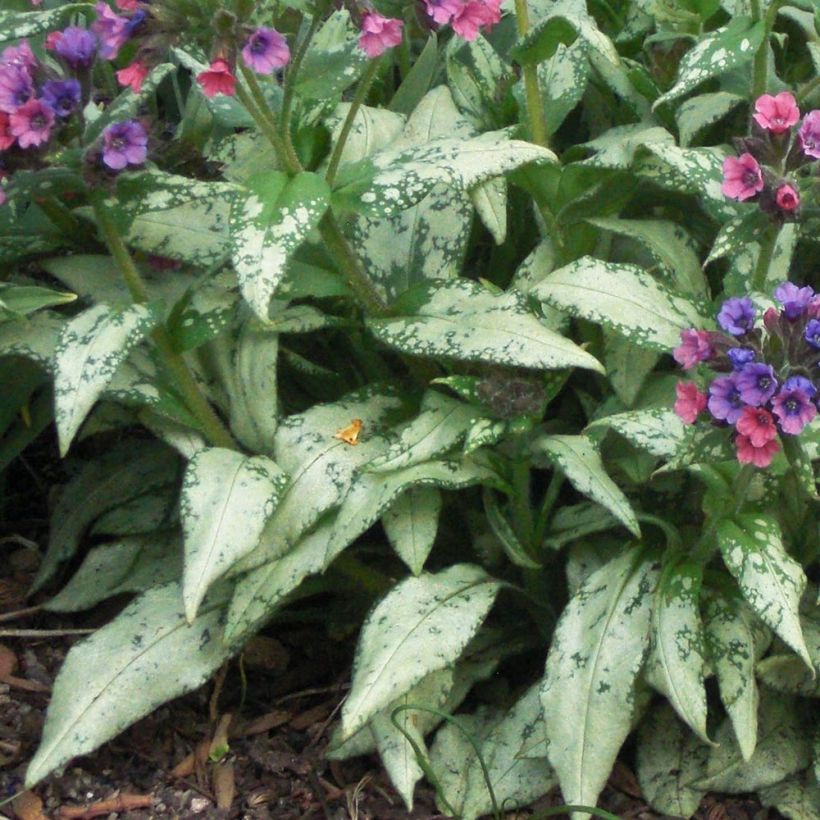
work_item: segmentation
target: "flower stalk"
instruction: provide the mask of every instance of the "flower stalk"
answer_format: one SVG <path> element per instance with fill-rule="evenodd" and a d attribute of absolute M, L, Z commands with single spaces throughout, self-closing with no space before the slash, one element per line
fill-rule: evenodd
<path fill-rule="evenodd" d="M 546 129 L 545 114 L 537 76 L 537 66 L 532 63 L 522 66 L 526 104 L 530 126 L 530 135 L 532 142 L 549 149 L 549 140 Z M 521 39 L 529 32 L 529 22 L 527 0 L 515 0 L 515 12 L 518 34 Z"/>

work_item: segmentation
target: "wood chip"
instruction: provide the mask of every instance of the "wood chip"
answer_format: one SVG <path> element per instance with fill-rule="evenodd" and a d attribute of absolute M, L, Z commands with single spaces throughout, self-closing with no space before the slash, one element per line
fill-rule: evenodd
<path fill-rule="evenodd" d="M 251 736 L 264 733 L 283 725 L 289 722 L 294 717 L 291 712 L 283 710 L 274 710 L 257 718 L 247 725 L 246 729 L 241 733 L 245 736 Z"/>
<path fill-rule="evenodd" d="M 85 806 L 61 807 L 57 816 L 63 820 L 85 820 L 114 813 L 128 812 L 139 809 L 150 808 L 153 804 L 153 795 L 120 794 L 114 797 Z"/>
<path fill-rule="evenodd" d="M 0 680 L 12 674 L 16 668 L 17 664 L 17 656 L 10 648 L 0 643 Z"/>
<path fill-rule="evenodd" d="M 215 765 L 213 769 L 211 778 L 213 790 L 216 798 L 217 808 L 225 810 L 230 808 L 234 800 L 236 794 L 235 775 L 233 763 L 228 762 Z"/>
<path fill-rule="evenodd" d="M 21 678 L 12 675 L 0 676 L 0 682 L 5 683 L 12 687 L 35 693 L 46 693 L 50 692 L 50 687 L 38 681 Z"/>
<path fill-rule="evenodd" d="M 291 720 L 290 725 L 297 731 L 302 731 L 323 720 L 327 717 L 333 707 L 333 703 L 323 703 L 306 711 L 295 717 Z"/>
<path fill-rule="evenodd" d="M 30 791 L 24 791 L 15 798 L 12 804 L 15 813 L 20 820 L 48 820 L 47 816 L 43 813 L 43 802 L 37 795 Z"/>

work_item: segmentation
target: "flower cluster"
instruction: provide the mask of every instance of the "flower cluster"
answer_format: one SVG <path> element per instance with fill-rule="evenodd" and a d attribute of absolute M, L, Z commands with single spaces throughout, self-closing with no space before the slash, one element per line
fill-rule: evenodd
<path fill-rule="evenodd" d="M 717 316 L 721 331 L 684 330 L 681 334 L 681 344 L 673 351 L 674 359 L 687 371 L 707 362 L 711 371 L 704 391 L 694 382 L 678 383 L 674 411 L 686 424 L 693 424 L 705 410 L 716 424 L 734 427 L 734 440 L 738 461 L 766 468 L 779 448 L 778 435 L 798 435 L 817 415 L 820 396 L 818 389 L 818 365 L 820 361 L 820 296 L 809 287 L 799 287 L 786 281 L 775 290 L 775 298 L 782 306 L 780 310 L 769 308 L 762 316 L 762 327 L 757 327 L 757 311 L 749 297 L 733 297 L 724 302 Z"/>
<path fill-rule="evenodd" d="M 480 31 L 486 31 L 500 21 L 500 12 L 501 0 L 423 0 L 427 14 L 436 25 L 450 25 L 457 36 L 467 41 L 475 41 Z"/>
<path fill-rule="evenodd" d="M 809 111 L 800 122 L 801 115 L 794 96 L 788 92 L 782 92 L 774 96 L 766 94 L 759 97 L 755 103 L 751 136 L 735 140 L 740 156 L 726 158 L 723 165 L 722 191 L 725 196 L 742 202 L 749 201 L 757 202 L 763 211 L 780 220 L 794 220 L 801 203 L 800 189 L 795 173 L 803 166 L 820 158 L 820 110 Z"/>

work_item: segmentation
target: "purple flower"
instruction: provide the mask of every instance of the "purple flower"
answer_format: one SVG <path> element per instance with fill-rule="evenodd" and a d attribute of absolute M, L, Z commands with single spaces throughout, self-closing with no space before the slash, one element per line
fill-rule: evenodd
<path fill-rule="evenodd" d="M 708 332 L 691 329 L 687 329 L 680 332 L 681 344 L 673 350 L 673 356 L 676 362 L 681 365 L 684 370 L 689 370 L 702 361 L 710 359 L 714 353 Z"/>
<path fill-rule="evenodd" d="M 241 52 L 246 65 L 257 73 L 268 75 L 279 69 L 283 68 L 290 60 L 290 51 L 286 39 L 275 29 L 267 27 L 259 27 L 252 32 Z"/>
<path fill-rule="evenodd" d="M 100 55 L 107 60 L 114 60 L 123 44 L 128 40 L 129 34 L 128 27 L 130 22 L 128 18 L 115 14 L 105 2 L 98 2 L 95 6 L 97 17 L 91 27 L 93 32 L 100 38 Z"/>
<path fill-rule="evenodd" d="M 817 392 L 817 387 L 807 378 L 799 375 L 790 377 L 784 381 L 781 392 L 797 390 L 801 390 L 810 397 L 814 397 Z"/>
<path fill-rule="evenodd" d="M 126 25 L 126 33 L 128 37 L 132 36 L 134 33 L 141 25 L 149 14 L 143 9 L 137 9 L 133 15 L 131 16 Z"/>
<path fill-rule="evenodd" d="M 713 380 L 709 387 L 709 397 L 707 401 L 707 407 L 714 418 L 734 424 L 741 415 L 744 405 L 738 389 L 736 376 L 732 375 L 720 377 Z"/>
<path fill-rule="evenodd" d="M 801 126 L 798 133 L 800 145 L 804 154 L 815 159 L 820 159 L 820 110 L 813 110 L 805 115 Z"/>
<path fill-rule="evenodd" d="M 55 52 L 74 70 L 87 70 L 94 62 L 98 46 L 97 36 L 91 31 L 77 26 L 70 26 L 63 31 L 61 37 L 57 39 L 54 48 Z"/>
<path fill-rule="evenodd" d="M 772 366 L 762 363 L 752 363 L 746 365 L 737 375 L 737 386 L 743 403 L 755 406 L 760 406 L 768 402 L 777 389 L 778 383 Z"/>
<path fill-rule="evenodd" d="M 20 147 L 24 149 L 33 146 L 39 146 L 49 139 L 55 118 L 53 111 L 41 100 L 31 99 L 10 115 L 10 133 L 16 137 Z"/>
<path fill-rule="evenodd" d="M 786 316 L 789 320 L 793 320 L 802 314 L 805 309 L 812 301 L 815 295 L 813 289 L 808 286 L 799 288 L 794 284 L 787 281 L 779 285 L 776 289 L 774 293 L 775 298 L 783 305 Z"/>
<path fill-rule="evenodd" d="M 112 124 L 103 131 L 103 151 L 102 158 L 105 165 L 114 170 L 120 170 L 129 165 L 141 165 L 147 157 L 147 134 L 143 126 L 137 120 L 128 120 Z"/>
<path fill-rule="evenodd" d="M 0 65 L 0 110 L 10 114 L 14 112 L 30 99 L 33 94 L 33 84 L 29 74 L 22 66 L 10 65 Z"/>
<path fill-rule="evenodd" d="M 81 98 L 81 85 L 75 78 L 62 81 L 51 81 L 44 84 L 41 91 L 42 100 L 59 117 L 64 118 L 69 116 L 79 106 Z"/>
<path fill-rule="evenodd" d="M 816 319 L 811 319 L 807 324 L 805 329 L 804 336 L 805 340 L 812 348 L 820 350 L 820 320 Z"/>
<path fill-rule="evenodd" d="M 730 348 L 727 352 L 727 354 L 732 363 L 734 371 L 742 369 L 744 365 L 754 361 L 756 353 L 753 349 L 738 347 L 736 348 Z"/>
<path fill-rule="evenodd" d="M 752 301 L 747 297 L 733 297 L 724 302 L 717 317 L 718 323 L 728 333 L 735 336 L 740 336 L 753 328 L 755 319 L 755 311 Z"/>
<path fill-rule="evenodd" d="M 774 398 L 772 404 L 774 413 L 778 418 L 781 429 L 786 433 L 793 435 L 799 434 L 806 425 L 812 421 L 817 414 L 817 409 L 810 399 L 810 396 L 800 389 L 787 390 L 783 388 Z"/>

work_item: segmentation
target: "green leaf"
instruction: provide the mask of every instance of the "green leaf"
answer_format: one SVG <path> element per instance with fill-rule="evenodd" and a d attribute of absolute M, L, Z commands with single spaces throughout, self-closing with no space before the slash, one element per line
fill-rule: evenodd
<path fill-rule="evenodd" d="M 635 240 L 641 243 L 665 270 L 672 289 L 697 298 L 709 298 L 709 289 L 694 243 L 683 227 L 675 223 L 663 220 L 643 220 L 612 218 L 592 218 L 587 221 L 603 229 Z"/>
<path fill-rule="evenodd" d="M 540 438 L 533 444 L 536 450 L 545 454 L 555 466 L 563 471 L 576 490 L 600 504 L 612 513 L 630 532 L 639 537 L 640 529 L 636 516 L 627 498 L 607 474 L 601 457 L 594 443 L 586 436 L 553 435 Z"/>
<path fill-rule="evenodd" d="M 610 263 L 587 256 L 554 271 L 533 288 L 532 292 L 550 306 L 604 325 L 638 345 L 666 353 L 678 344 L 681 329 L 702 326 L 705 322 L 691 302 L 670 292 L 638 266 Z"/>
<path fill-rule="evenodd" d="M 790 820 L 816 820 L 820 803 L 820 784 L 808 775 L 798 776 L 784 779 L 779 783 L 759 791 L 758 796 L 763 806 L 776 808 L 779 813 Z"/>
<path fill-rule="evenodd" d="M 165 486 L 154 488 L 125 502 L 101 515 L 94 524 L 92 530 L 92 535 L 129 536 L 155 532 L 176 522 L 177 504 L 177 476 L 173 475 Z"/>
<path fill-rule="evenodd" d="M 235 451 L 222 448 L 208 448 L 198 452 L 188 464 L 183 481 L 180 503 L 181 518 L 185 539 L 185 568 L 183 578 L 183 598 L 187 619 L 192 622 L 208 588 L 236 562 L 253 550 L 287 483 L 287 476 L 266 456 L 248 457 Z"/>
<path fill-rule="evenodd" d="M 63 292 L 36 286 L 26 286 L 7 283 L 0 283 L 0 321 L 21 318 L 42 308 L 70 303 L 76 300 L 76 294 Z"/>
<path fill-rule="evenodd" d="M 405 126 L 405 117 L 390 110 L 363 105 L 357 109 L 341 154 L 340 167 L 364 159 L 385 148 L 399 138 Z M 331 117 L 327 118 L 325 124 L 332 129 L 332 142 L 334 147 L 338 141 L 343 125 L 350 111 L 352 103 L 342 102 L 336 108 Z"/>
<path fill-rule="evenodd" d="M 726 566 L 737 581 L 744 598 L 759 617 L 798 654 L 813 673 L 813 666 L 803 638 L 798 611 L 799 603 L 806 585 L 806 577 L 800 565 L 786 553 L 782 543 L 780 529 L 775 518 L 752 514 L 739 516 L 733 520 L 725 519 L 717 525 L 717 539 Z"/>
<path fill-rule="evenodd" d="M 686 147 L 690 145 L 694 137 L 702 130 L 708 126 L 714 124 L 743 102 L 745 98 L 737 94 L 721 91 L 720 92 L 700 94 L 684 102 L 678 109 L 675 116 L 678 127 L 681 147 Z"/>
<path fill-rule="evenodd" d="M 500 584 L 475 565 L 457 564 L 435 575 L 426 573 L 403 580 L 376 606 L 363 625 L 356 656 L 351 690 L 342 710 L 343 737 L 350 737 L 374 714 L 406 692 L 428 674 L 453 664 L 481 624 L 498 592 Z"/>
<path fill-rule="evenodd" d="M 432 84 L 438 64 L 438 44 L 436 32 L 429 32 L 427 40 L 419 55 L 413 62 L 410 68 L 390 102 L 388 107 L 390 111 L 408 115 L 415 109 Z"/>
<path fill-rule="evenodd" d="M 225 594 L 215 594 L 204 604 L 196 621 L 189 626 L 182 611 L 180 586 L 173 583 L 146 592 L 128 606 L 110 623 L 70 650 L 55 682 L 41 742 L 26 772 L 26 787 L 31 787 L 71 758 L 90 752 L 163 703 L 203 684 L 238 647 L 228 648 L 221 641 Z"/>
<path fill-rule="evenodd" d="M 543 758 L 521 758 L 518 752 L 534 733 L 543 731 L 538 685 L 531 686 L 499 723 L 493 726 L 484 738 L 480 749 L 498 805 L 508 810 L 527 805 L 548 792 L 557 782 L 556 774 Z M 490 812 L 492 805 L 482 769 L 477 757 L 473 756 L 467 772 L 463 807 L 459 815 L 467 820 L 473 820 Z"/>
<path fill-rule="evenodd" d="M 55 347 L 65 320 L 51 312 L 43 311 L 26 318 L 7 322 L 0 322 L 0 356 L 22 356 L 35 362 L 48 370 L 53 370 L 53 356 Z"/>
<path fill-rule="evenodd" d="M 602 428 L 612 429 L 625 437 L 633 444 L 657 457 L 670 458 L 678 451 L 684 440 L 686 427 L 677 415 L 671 410 L 663 408 L 651 408 L 653 409 L 631 411 L 604 417 L 596 420 L 587 426 L 586 430 L 591 431 Z"/>
<path fill-rule="evenodd" d="M 729 219 L 722 224 L 714 241 L 711 250 L 704 263 L 706 265 L 720 258 L 735 256 L 751 243 L 755 243 L 759 238 L 766 225 L 767 217 L 758 208 L 751 209 L 739 216 Z"/>
<path fill-rule="evenodd" d="M 231 254 L 243 295 L 260 320 L 267 321 L 270 300 L 276 291 L 284 275 L 288 259 L 317 226 L 328 205 L 330 192 L 327 183 L 317 174 L 303 172 L 290 179 L 285 173 L 273 171 L 260 175 L 253 181 L 252 192 L 245 195 L 237 195 L 231 208 L 230 222 Z"/>
<path fill-rule="evenodd" d="M 131 351 L 157 322 L 156 311 L 144 304 L 136 304 L 120 309 L 101 304 L 84 311 L 67 322 L 61 331 L 54 354 L 55 382 L 55 414 L 61 454 L 65 455 L 78 429 L 98 398 L 112 379 L 116 371 Z"/>
<path fill-rule="evenodd" d="M 652 610 L 650 650 L 645 671 L 646 680 L 656 689 L 665 695 L 679 716 L 702 741 L 711 743 L 706 730 L 707 707 L 704 680 L 704 645 L 699 608 L 699 599 L 702 580 L 702 566 L 689 561 L 683 560 L 669 563 L 664 570 L 655 595 L 655 602 Z"/>
<path fill-rule="evenodd" d="M 738 601 L 715 596 L 708 603 L 705 613 L 705 645 L 709 661 L 717 676 L 721 700 L 731 720 L 742 757 L 748 761 L 754 752 L 757 738 L 759 696 L 754 671 L 756 656 L 755 632 L 753 625 L 754 616 Z"/>
<path fill-rule="evenodd" d="M 386 534 L 394 550 L 415 576 L 422 572 L 424 564 L 432 549 L 436 536 L 442 504 L 441 492 L 436 488 L 424 486 L 415 486 L 401 494 L 388 508 L 382 516 L 382 524 Z"/>
<path fill-rule="evenodd" d="M 545 543 L 555 549 L 559 549 L 566 544 L 590 534 L 617 527 L 617 521 L 608 511 L 597 504 L 587 503 L 582 503 L 575 505 L 561 507 L 552 517 L 545 541 Z"/>
<path fill-rule="evenodd" d="M 176 532 L 169 532 L 127 537 L 98 546 L 91 550 L 66 586 L 44 605 L 47 610 L 59 612 L 73 612 L 90 608 L 107 598 L 129 592 L 142 592 L 178 579 L 182 571 L 182 551 L 179 537 Z"/>
<path fill-rule="evenodd" d="M 706 792 L 693 788 L 688 784 L 704 775 L 708 750 L 679 720 L 668 704 L 658 704 L 641 723 L 638 737 L 637 770 L 638 780 L 645 799 L 656 812 L 667 816 L 688 818 L 693 816 Z"/>
<path fill-rule="evenodd" d="M 449 282 L 435 283 L 416 289 L 412 292 L 415 304 L 398 317 L 368 319 L 368 326 L 377 338 L 405 353 L 423 356 L 444 356 L 450 358 L 540 369 L 553 369 L 576 366 L 602 372 L 602 366 L 592 356 L 564 337 L 546 327 L 529 309 L 523 295 L 513 291 L 497 294 L 470 280 L 460 279 Z M 397 311 L 404 311 L 403 302 L 395 306 Z"/>
<path fill-rule="evenodd" d="M 493 533 L 499 541 L 511 562 L 517 566 L 529 569 L 540 569 L 541 565 L 530 556 L 516 535 L 515 531 L 502 510 L 495 494 L 489 487 L 485 487 L 483 495 L 485 513 Z"/>
<path fill-rule="evenodd" d="M 167 485 L 170 476 L 175 475 L 177 460 L 172 450 L 160 444 L 141 442 L 137 447 L 134 440 L 126 440 L 83 465 L 64 488 L 54 509 L 46 554 L 33 584 L 32 591 L 37 591 L 51 578 L 59 565 L 73 555 L 86 528 L 102 513 L 153 488 Z"/>
<path fill-rule="evenodd" d="M 762 21 L 754 22 L 750 17 L 740 15 L 735 17 L 725 26 L 704 35 L 694 47 L 684 55 L 679 65 L 677 81 L 673 87 L 655 101 L 653 108 L 676 99 L 694 89 L 707 79 L 724 74 L 752 60 L 761 44 L 765 33 L 765 27 Z"/>
<path fill-rule="evenodd" d="M 594 805 L 609 775 L 619 750 L 631 727 L 635 682 L 649 645 L 649 629 L 652 595 L 657 579 L 657 569 L 649 562 L 641 561 L 640 547 L 626 551 L 591 575 L 569 602 L 557 625 L 548 657 L 541 695 L 547 736 L 549 759 L 558 776 L 565 802 L 573 804 Z"/>
<path fill-rule="evenodd" d="M 710 752 L 705 776 L 692 784 L 697 788 L 734 794 L 754 791 L 773 785 L 807 766 L 811 758 L 810 728 L 806 719 L 805 703 L 793 698 L 763 690 L 760 701 L 758 739 L 755 753 L 745 762 L 735 741 L 731 722 L 727 719 L 719 726 L 715 734 L 716 745 Z"/>
<path fill-rule="evenodd" d="M 538 65 L 538 81 L 542 92 L 545 122 L 548 135 L 554 134 L 568 115 L 581 100 L 586 89 L 589 75 L 588 45 L 585 40 L 579 39 L 570 45 L 559 43 L 554 54 L 548 60 Z"/>
<path fill-rule="evenodd" d="M 758 663 L 756 673 L 759 680 L 767 686 L 777 691 L 797 694 L 810 697 L 820 697 L 820 685 L 817 674 L 820 670 L 820 614 L 816 609 L 801 617 L 801 627 L 813 666 L 814 674 L 796 657 L 790 654 L 771 654 Z"/>
<path fill-rule="evenodd" d="M 377 521 L 401 493 L 410 487 L 431 486 L 452 489 L 459 489 L 484 482 L 497 481 L 495 474 L 485 466 L 466 459 L 462 462 L 452 461 L 432 461 L 401 468 L 391 472 L 363 473 L 356 477 L 347 493 L 342 500 L 342 505 L 336 520 L 327 550 L 326 564 L 330 563 L 338 554 Z"/>
<path fill-rule="evenodd" d="M 59 27 L 60 23 L 68 16 L 80 12 L 91 12 L 92 3 L 66 3 L 57 8 L 48 10 L 19 12 L 15 11 L 0 11 L 0 43 L 7 42 L 33 36 Z"/>
<path fill-rule="evenodd" d="M 286 555 L 254 569 L 237 582 L 227 616 L 224 639 L 227 645 L 233 645 L 256 633 L 261 626 L 283 603 L 288 595 L 299 586 L 306 577 L 319 572 L 323 569 L 331 530 L 331 522 L 323 522 L 313 531 L 304 537 Z"/>

